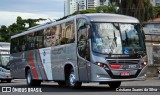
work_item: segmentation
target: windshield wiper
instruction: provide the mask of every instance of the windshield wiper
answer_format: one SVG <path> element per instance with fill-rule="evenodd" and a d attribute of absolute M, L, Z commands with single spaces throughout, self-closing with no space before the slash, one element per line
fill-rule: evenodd
<path fill-rule="evenodd" d="M 115 44 L 117 48 L 117 41 L 116 43 L 117 37 L 115 35 L 115 30 L 114 33 L 114 39 L 113 39 L 115 43 Z"/>

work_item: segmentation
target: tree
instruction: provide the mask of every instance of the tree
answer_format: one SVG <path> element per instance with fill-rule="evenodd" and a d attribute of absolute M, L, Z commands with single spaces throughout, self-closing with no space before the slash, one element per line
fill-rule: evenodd
<path fill-rule="evenodd" d="M 154 7 L 153 12 L 154 10 L 154 17 L 156 18 L 160 16 L 160 7 Z"/>
<path fill-rule="evenodd" d="M 111 5 L 107 6 L 101 6 L 97 7 L 94 9 L 90 9 L 79 11 L 79 15 L 80 14 L 94 13 L 116 13 L 116 9 L 115 5 Z M 74 15 L 78 13 L 78 12 L 76 12 L 71 15 Z"/>
<path fill-rule="evenodd" d="M 34 26 L 38 25 L 37 22 L 43 21 L 47 19 L 40 18 L 38 19 L 28 19 L 24 20 L 26 25 L 27 23 L 29 26 L 29 28 Z"/>
<path fill-rule="evenodd" d="M 7 27 L 4 25 L 3 24 L 0 28 L 0 41 L 7 42 L 11 41 L 10 40 L 10 36 L 14 35 L 18 33 L 22 33 L 21 32 L 26 30 L 31 27 L 38 25 L 37 22 L 45 20 L 47 20 L 42 18 L 36 19 L 23 19 L 19 16 L 18 16 L 15 23 L 14 23 Z"/>
<path fill-rule="evenodd" d="M 115 5 L 112 5 L 108 6 L 100 6 L 95 8 L 97 13 L 117 13 L 116 10 L 116 9 Z"/>
<path fill-rule="evenodd" d="M 94 13 L 117 13 L 115 5 L 111 5 L 107 6 L 101 6 L 97 7 L 94 9 L 90 9 L 79 11 L 77 11 L 70 15 L 65 16 L 55 21 L 57 21 L 62 20 L 68 18 L 66 17 L 72 16 L 77 14 L 81 14 Z M 104 1 L 105 1 L 106 0 L 104 0 Z"/>
<path fill-rule="evenodd" d="M 2 25 L 0 29 L 0 40 L 1 42 L 5 42 L 8 41 L 9 37 L 8 34 L 9 34 L 7 30 L 7 27 L 4 25 Z"/>
<path fill-rule="evenodd" d="M 83 10 L 78 12 L 78 11 L 75 12 L 71 15 L 81 14 L 92 13 L 96 13 L 96 10 L 94 9 L 86 9 L 88 10 Z"/>
<path fill-rule="evenodd" d="M 153 13 L 153 9 L 152 5 L 151 5 L 149 0 L 121 0 L 120 8 L 119 13 L 121 14 L 133 16 L 139 19 L 141 22 L 146 21 L 150 19 L 153 19 L 154 17 Z"/>

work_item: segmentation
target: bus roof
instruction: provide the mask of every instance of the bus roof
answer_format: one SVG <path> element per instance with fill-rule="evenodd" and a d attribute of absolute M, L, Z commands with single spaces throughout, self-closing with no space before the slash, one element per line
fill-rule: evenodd
<path fill-rule="evenodd" d="M 21 36 L 37 31 L 47 28 L 51 26 L 53 26 L 59 24 L 60 24 L 67 21 L 74 20 L 76 18 L 84 18 L 91 22 L 114 22 L 129 23 L 139 23 L 138 19 L 135 18 L 130 16 L 123 15 L 117 14 L 101 13 L 92 13 L 88 14 L 81 14 L 69 17 L 63 20 L 62 20 L 55 22 L 51 22 L 44 24 L 33 27 L 28 29 L 28 30 L 18 34 L 11 36 L 11 39 L 14 38 Z"/>
<path fill-rule="evenodd" d="M 114 22 L 129 23 L 139 23 L 139 20 L 133 17 L 124 15 L 116 14 L 102 13 L 94 13 L 90 14 L 84 14 L 84 16 L 88 17 L 89 20 L 95 22 Z"/>

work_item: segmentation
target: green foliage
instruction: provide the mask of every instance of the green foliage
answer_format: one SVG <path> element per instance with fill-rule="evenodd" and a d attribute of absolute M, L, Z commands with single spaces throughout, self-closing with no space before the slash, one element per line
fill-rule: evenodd
<path fill-rule="evenodd" d="M 8 40 L 9 37 L 8 36 L 9 32 L 7 31 L 7 27 L 4 25 L 2 25 L 0 29 L 0 41 L 4 41 L 6 37 Z"/>
<path fill-rule="evenodd" d="M 42 18 L 36 19 L 23 19 L 19 16 L 18 15 L 16 22 L 7 27 L 8 26 L 2 25 L 0 28 L 0 42 L 9 42 L 10 40 L 10 36 L 14 35 L 18 33 L 22 33 L 21 32 L 26 30 L 31 27 L 38 25 L 37 22 L 45 20 L 47 20 Z"/>
<path fill-rule="evenodd" d="M 101 6 L 97 7 L 94 9 L 90 9 L 79 11 L 77 11 L 70 15 L 65 16 L 57 20 L 57 21 L 65 19 L 70 16 L 72 16 L 78 14 L 82 14 L 95 13 L 117 13 L 115 5 L 113 4 L 114 5 L 106 6 Z M 104 0 L 104 1 L 105 1 L 106 0 Z"/>
<path fill-rule="evenodd" d="M 116 5 L 112 5 L 108 6 L 102 6 L 96 7 L 96 12 L 99 13 L 117 13 L 115 6 Z"/>
<path fill-rule="evenodd" d="M 65 16 L 55 21 L 59 21 L 65 19 L 70 16 L 71 16 L 73 15 L 69 15 Z"/>
<path fill-rule="evenodd" d="M 154 18 L 153 7 L 150 2 L 149 0 L 121 0 L 120 8 L 119 13 L 121 14 L 128 15 L 138 18 L 141 22 L 146 21 L 150 19 L 153 19 Z"/>
<path fill-rule="evenodd" d="M 96 10 L 94 9 L 89 9 L 87 10 L 83 10 L 79 12 L 79 14 L 83 14 L 90 13 L 96 13 Z M 73 15 L 74 15 L 74 14 L 73 13 Z"/>
<path fill-rule="evenodd" d="M 153 12 L 154 10 L 154 17 L 156 17 L 156 19 L 159 15 L 160 17 L 160 7 L 154 7 Z"/>
<path fill-rule="evenodd" d="M 38 18 L 40 19 L 29 19 L 25 20 L 25 23 L 28 23 L 29 27 L 29 28 L 34 26 L 38 25 L 37 22 L 42 21 L 47 19 Z"/>

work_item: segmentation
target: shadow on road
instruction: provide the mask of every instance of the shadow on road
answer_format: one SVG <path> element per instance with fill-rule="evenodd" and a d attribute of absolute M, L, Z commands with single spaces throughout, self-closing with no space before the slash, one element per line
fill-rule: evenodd
<path fill-rule="evenodd" d="M 115 90 L 110 88 L 106 86 L 101 87 L 103 86 L 83 86 L 79 88 L 75 89 L 70 88 L 65 86 L 63 87 L 58 85 L 52 84 L 54 85 L 50 84 L 49 85 L 47 84 L 43 84 L 40 86 L 35 86 L 31 87 L 26 85 L 27 84 L 19 84 L 15 85 L 11 85 L 5 86 L 0 86 L 1 87 L 5 87 L 20 88 L 41 88 L 42 92 L 108 92 L 115 91 Z"/>
<path fill-rule="evenodd" d="M 106 86 L 107 87 L 103 86 L 104 87 L 96 86 L 83 86 L 79 88 L 75 89 L 70 88 L 68 87 L 64 87 L 56 85 L 42 85 L 40 86 L 44 89 L 41 89 L 45 91 L 43 92 L 47 91 L 52 92 L 104 92 L 111 91 L 115 91 L 115 90 L 110 88 Z"/>

